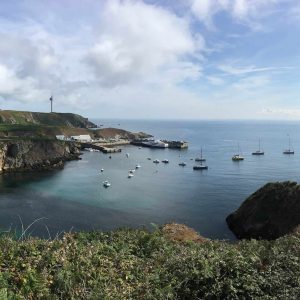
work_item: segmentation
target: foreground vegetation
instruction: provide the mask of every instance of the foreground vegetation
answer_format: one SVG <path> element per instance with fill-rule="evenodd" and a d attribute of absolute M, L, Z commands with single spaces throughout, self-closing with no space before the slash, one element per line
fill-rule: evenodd
<path fill-rule="evenodd" d="M 67 234 L 60 240 L 43 240 L 31 238 L 24 240 L 17 240 L 4 235 L 0 239 L 0 299 L 194 299 L 300 299 L 300 235 L 286 236 L 273 241 L 244 241 L 234 244 L 218 241 L 200 240 L 196 242 L 184 242 L 172 241 L 159 229 L 151 233 L 141 229 L 124 229 L 106 233 L 99 232 Z"/>

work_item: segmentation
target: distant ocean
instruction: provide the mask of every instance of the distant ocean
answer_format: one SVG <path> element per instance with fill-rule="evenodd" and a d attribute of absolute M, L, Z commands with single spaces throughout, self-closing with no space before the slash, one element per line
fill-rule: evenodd
<path fill-rule="evenodd" d="M 138 148 L 134 146 L 124 146 L 122 153 L 114 154 L 110 160 L 106 154 L 94 152 L 85 152 L 81 161 L 68 162 L 63 170 L 47 172 L 23 174 L 10 174 L 0 176 L 0 230 L 20 229 L 20 218 L 26 227 L 35 219 L 43 218 L 31 227 L 32 234 L 47 237 L 50 231 L 51 236 L 66 230 L 91 230 L 95 229 L 108 230 L 122 226 L 133 227 L 142 226 L 151 227 L 151 223 L 159 225 L 168 222 L 180 222 L 192 227 L 208 238 L 234 239 L 225 222 L 226 216 L 233 211 L 252 193 L 269 181 L 299 180 L 300 172 L 300 122 L 210 121 L 158 121 L 136 120 L 92 120 L 98 124 L 102 124 L 106 127 L 115 127 L 135 131 L 143 131 L 151 134 L 158 138 L 189 141 L 188 150 Z M 193 171 L 194 161 L 189 159 L 199 156 L 201 147 L 209 169 L 205 171 Z M 230 159 L 237 151 L 239 145 L 245 160 L 240 162 L 234 162 Z M 283 155 L 283 150 L 288 147 L 288 133 L 296 155 Z M 261 147 L 265 152 L 265 156 L 252 156 L 251 152 L 257 150 L 259 137 L 261 141 Z M 141 164 L 140 168 L 131 179 L 127 178 L 128 169 L 134 168 L 136 164 Z M 161 160 L 165 158 L 171 162 L 167 165 L 155 164 L 146 157 Z M 106 190 L 102 185 L 103 180 L 109 180 L 112 185 Z M 188 164 L 183 168 L 177 164 L 183 161 Z M 100 168 L 104 168 L 104 172 L 100 173 Z M 124 154 L 129 152 L 129 159 Z"/>

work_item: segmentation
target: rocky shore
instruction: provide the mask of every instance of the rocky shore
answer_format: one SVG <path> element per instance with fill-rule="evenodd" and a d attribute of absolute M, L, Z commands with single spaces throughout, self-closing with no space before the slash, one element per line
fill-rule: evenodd
<path fill-rule="evenodd" d="M 52 169 L 63 168 L 65 161 L 79 159 L 80 153 L 80 145 L 76 144 L 53 140 L 21 140 L 17 141 L 0 141 L 0 173 L 8 172 L 25 171 L 48 170 Z"/>

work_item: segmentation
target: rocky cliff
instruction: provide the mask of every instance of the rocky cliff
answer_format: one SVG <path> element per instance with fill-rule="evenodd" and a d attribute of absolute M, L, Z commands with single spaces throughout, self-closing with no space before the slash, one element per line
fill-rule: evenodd
<path fill-rule="evenodd" d="M 79 146 L 74 143 L 68 143 L 52 140 L 20 140 L 18 141 L 6 141 L 0 142 L 0 173 L 6 172 L 40 170 L 44 170 L 63 167 L 65 161 L 69 160 L 78 159 L 80 154 L 79 150 Z"/>
<path fill-rule="evenodd" d="M 238 238 L 274 239 L 287 234 L 299 231 L 300 217 L 300 186 L 295 182 L 278 182 L 276 183 L 268 183 L 244 201 L 240 207 L 233 213 L 228 216 L 226 220 L 229 227 Z"/>

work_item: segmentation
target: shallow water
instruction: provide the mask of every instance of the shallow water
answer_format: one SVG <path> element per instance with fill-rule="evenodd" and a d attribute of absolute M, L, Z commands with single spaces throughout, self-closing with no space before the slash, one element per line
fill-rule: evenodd
<path fill-rule="evenodd" d="M 181 139 L 189 141 L 189 149 L 185 150 L 139 148 L 134 146 L 123 147 L 122 153 L 112 154 L 112 159 L 107 155 L 96 152 L 85 152 L 80 161 L 68 162 L 62 171 L 1 175 L 0 180 L 0 228 L 4 230 L 20 228 L 21 220 L 26 228 L 34 219 L 43 218 L 32 226 L 28 232 L 45 237 L 66 230 L 84 230 L 101 229 L 106 230 L 123 226 L 145 226 L 149 227 L 151 223 L 160 224 L 171 221 L 184 223 L 199 231 L 205 236 L 213 238 L 232 239 L 232 235 L 225 223 L 226 216 L 238 207 L 245 198 L 266 182 L 282 180 L 298 180 L 300 161 L 300 142 L 299 135 L 300 123 L 238 122 L 149 121 L 109 120 L 98 122 L 107 126 L 113 126 L 135 131 L 143 131 L 153 134 L 158 138 Z M 208 171 L 193 171 L 194 162 L 189 159 L 199 156 L 201 146 L 209 167 Z M 282 152 L 288 143 L 288 132 L 291 136 L 296 155 L 283 155 Z M 246 161 L 234 162 L 230 159 L 237 150 L 237 143 L 239 143 Z M 259 136 L 266 156 L 252 156 L 251 152 L 257 150 Z M 167 165 L 152 163 L 147 157 L 162 159 L 167 158 L 171 162 Z M 140 168 L 131 179 L 127 178 L 128 170 L 134 168 L 136 164 L 141 164 Z M 107 189 L 102 186 L 103 180 L 109 180 L 112 185 Z M 180 161 L 186 161 L 187 167 L 177 166 Z M 124 153 L 130 153 L 129 159 Z M 104 173 L 99 171 L 104 167 Z"/>

